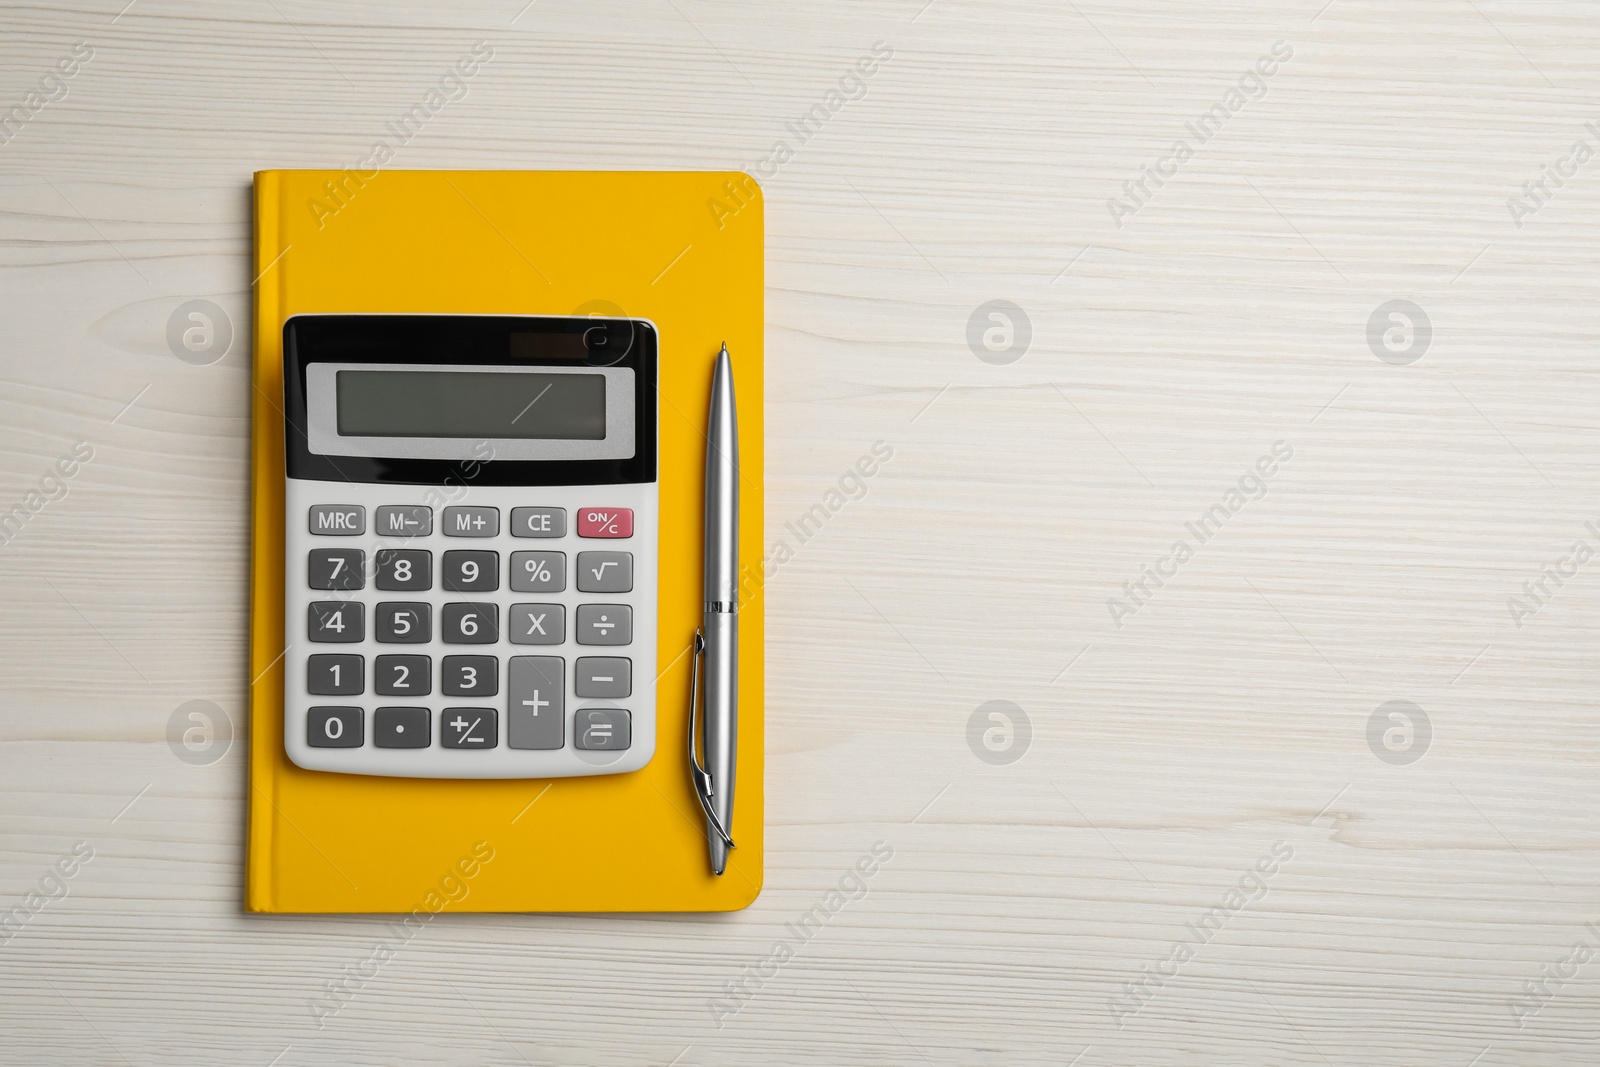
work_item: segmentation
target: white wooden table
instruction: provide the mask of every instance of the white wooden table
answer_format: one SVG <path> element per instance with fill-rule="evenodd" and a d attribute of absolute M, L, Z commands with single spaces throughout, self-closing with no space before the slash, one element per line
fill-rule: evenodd
<path fill-rule="evenodd" d="M 1600 145 L 1594 6 L 1567 0 L 1211 4 L 917 0 L 800 4 L 495 0 L 456 5 L 91 0 L 0 9 L 0 108 L 61 95 L 0 129 L 0 530 L 0 909 L 57 894 L 0 946 L 0 1061 L 16 1064 L 621 1064 L 1540 1065 L 1596 1062 L 1600 902 L 1600 465 L 1596 225 L 1600 220 Z M 768 881 L 755 907 L 727 917 L 442 917 L 361 981 L 384 920 L 242 915 L 243 742 L 205 765 L 176 757 L 168 725 L 188 701 L 207 701 L 244 726 L 251 170 L 349 164 L 479 40 L 493 58 L 396 156 L 395 167 L 764 169 L 768 211 L 768 542 L 794 551 L 769 584 Z M 167 320 L 194 298 L 222 306 L 236 337 L 216 363 L 176 358 Z M 841 506 L 827 493 L 880 440 L 894 455 Z M 876 842 L 893 857 L 847 899 L 828 895 Z M 319 1030 L 307 1004 L 341 978 L 355 993 Z M 821 502 L 828 517 L 803 545 L 788 527 Z M 976 309 L 998 299 L 1023 309 L 993 321 Z M 872 77 L 847 78 L 881 41 Z"/>

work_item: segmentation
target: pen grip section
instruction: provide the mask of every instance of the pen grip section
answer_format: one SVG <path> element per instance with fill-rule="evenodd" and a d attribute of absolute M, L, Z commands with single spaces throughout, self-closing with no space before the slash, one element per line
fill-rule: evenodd
<path fill-rule="evenodd" d="M 731 831 L 735 790 L 737 739 L 738 660 L 737 614 L 729 612 L 709 611 L 704 614 L 704 710 L 702 748 L 704 767 L 710 779 L 710 804 L 722 826 Z M 726 844 L 713 836 L 711 847 L 714 868 L 726 859 Z"/>

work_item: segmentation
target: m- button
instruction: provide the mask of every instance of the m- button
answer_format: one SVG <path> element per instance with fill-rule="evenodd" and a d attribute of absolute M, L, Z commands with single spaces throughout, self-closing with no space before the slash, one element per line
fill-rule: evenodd
<path fill-rule="evenodd" d="M 376 513 L 376 531 L 379 535 L 394 537 L 418 537 L 430 535 L 432 528 L 432 508 L 426 505 L 416 506 L 379 506 Z"/>
<path fill-rule="evenodd" d="M 625 508 L 584 508 L 579 510 L 578 527 L 579 536 L 585 538 L 631 538 L 633 530 L 633 510 Z"/>
<path fill-rule="evenodd" d="M 358 505 L 314 505 L 309 509 L 308 522 L 309 533 L 321 535 L 354 536 L 365 533 L 365 507 Z"/>

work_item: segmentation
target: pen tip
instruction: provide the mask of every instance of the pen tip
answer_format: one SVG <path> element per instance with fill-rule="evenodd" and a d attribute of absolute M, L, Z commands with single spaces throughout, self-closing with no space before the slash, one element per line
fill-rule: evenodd
<path fill-rule="evenodd" d="M 721 349 L 719 355 L 727 355 L 727 348 L 725 340 L 721 345 Z"/>

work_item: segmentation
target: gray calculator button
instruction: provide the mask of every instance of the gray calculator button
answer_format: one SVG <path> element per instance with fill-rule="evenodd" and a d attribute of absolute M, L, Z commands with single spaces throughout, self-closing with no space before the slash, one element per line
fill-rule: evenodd
<path fill-rule="evenodd" d="M 442 609 L 441 639 L 445 644 L 490 644 L 498 641 L 497 611 L 494 603 L 446 603 Z"/>
<path fill-rule="evenodd" d="M 508 747 L 516 749 L 551 750 L 563 748 L 565 741 L 564 697 L 565 693 L 564 660 L 559 657 L 540 657 L 525 656 L 510 658 L 507 683 Z"/>
<path fill-rule="evenodd" d="M 381 643 L 408 643 L 427 644 L 431 638 L 431 605 L 420 602 L 381 602 L 376 605 L 374 626 L 375 640 Z"/>
<path fill-rule="evenodd" d="M 459 550 L 444 552 L 441 563 L 441 588 L 446 591 L 457 592 L 483 592 L 494 591 L 499 588 L 499 554 L 492 550 Z"/>
<path fill-rule="evenodd" d="M 579 709 L 575 716 L 574 731 L 576 748 L 584 750 L 627 750 L 631 743 L 631 716 L 629 711 L 621 709 L 591 709 Z"/>
<path fill-rule="evenodd" d="M 307 746 L 319 748 L 347 748 L 362 747 L 364 743 L 363 726 L 363 710 L 359 707 L 313 707 L 308 710 L 307 721 Z"/>
<path fill-rule="evenodd" d="M 312 590 L 349 591 L 363 589 L 365 577 L 364 571 L 365 553 L 359 549 L 312 549 L 308 555 L 308 585 Z"/>
<path fill-rule="evenodd" d="M 358 602 L 320 601 L 310 603 L 308 610 L 308 639 L 313 642 L 342 643 L 356 643 L 364 640 L 364 605 Z"/>
<path fill-rule="evenodd" d="M 374 714 L 374 747 L 406 749 L 429 747 L 431 743 L 430 714 L 429 709 L 424 707 L 378 707 Z"/>
<path fill-rule="evenodd" d="M 440 672 L 440 694 L 446 696 L 493 696 L 498 694 L 498 659 L 494 656 L 464 655 L 453 655 L 442 657 Z"/>
<path fill-rule="evenodd" d="M 497 508 L 482 506 L 445 507 L 443 518 L 443 532 L 445 536 L 462 537 L 495 537 L 499 531 L 499 512 Z"/>
<path fill-rule="evenodd" d="M 512 604 L 508 618 L 508 636 L 511 644 L 530 645 L 552 645 L 564 643 L 565 635 L 565 606 L 558 604 Z"/>
<path fill-rule="evenodd" d="M 632 642 L 632 610 L 630 606 L 611 604 L 578 605 L 576 617 L 576 640 L 579 645 L 626 645 Z"/>
<path fill-rule="evenodd" d="M 560 592 L 566 589 L 565 553 L 556 551 L 522 551 L 511 553 L 509 585 L 512 590 L 518 592 Z"/>
<path fill-rule="evenodd" d="M 577 553 L 576 588 L 581 592 L 619 593 L 633 591 L 633 557 L 631 552 L 617 551 L 589 551 Z"/>
<path fill-rule="evenodd" d="M 546 507 L 520 507 L 512 509 L 511 534 L 516 537 L 553 538 L 564 537 L 566 530 L 566 512 L 564 508 Z"/>
<path fill-rule="evenodd" d="M 384 591 L 425 591 L 431 588 L 431 566 L 432 554 L 427 550 L 405 549 L 379 549 L 375 555 L 375 588 Z"/>
<path fill-rule="evenodd" d="M 322 654 L 309 656 L 307 666 L 307 692 L 311 695 L 360 695 L 364 690 L 364 657 L 356 654 Z"/>
<path fill-rule="evenodd" d="M 355 536 L 365 533 L 365 507 L 358 505 L 314 505 L 309 509 L 308 522 L 309 533 L 336 536 Z"/>
<path fill-rule="evenodd" d="M 431 506 L 381 506 L 376 509 L 376 533 L 382 536 L 401 537 L 427 536 L 432 532 L 433 514 Z"/>
<path fill-rule="evenodd" d="M 576 660 L 575 692 L 578 697 L 589 698 L 620 699 L 631 696 L 631 660 L 619 657 L 581 657 Z"/>
<path fill-rule="evenodd" d="M 451 707 L 441 710 L 440 733 L 441 746 L 445 748 L 467 750 L 487 750 L 498 746 L 498 718 L 496 709 L 486 708 Z"/>
<path fill-rule="evenodd" d="M 373 687 L 376 694 L 386 696 L 421 697 L 431 694 L 431 658 L 426 655 L 379 655 L 375 661 Z"/>

